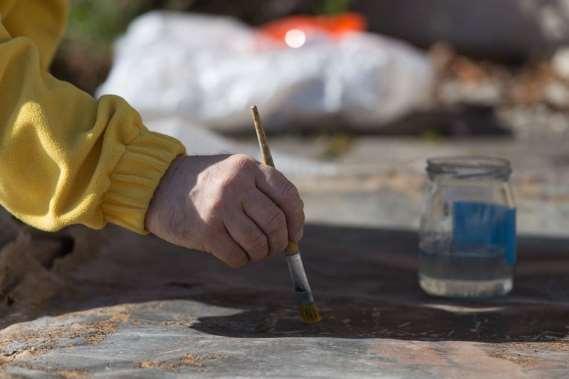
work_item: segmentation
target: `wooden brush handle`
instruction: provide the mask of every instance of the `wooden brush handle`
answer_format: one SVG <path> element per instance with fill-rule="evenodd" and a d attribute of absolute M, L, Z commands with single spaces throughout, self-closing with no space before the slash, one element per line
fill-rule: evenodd
<path fill-rule="evenodd" d="M 269 146 L 266 134 L 261 122 L 261 121 L 257 106 L 252 106 L 251 109 L 253 115 L 254 125 L 257 137 L 261 152 L 261 159 L 263 164 L 270 166 L 274 168 L 275 166 Z"/>
<path fill-rule="evenodd" d="M 251 109 L 253 117 L 254 125 L 257 137 L 261 152 L 261 157 L 262 163 L 268 166 L 275 167 L 275 166 L 269 146 L 266 134 L 261 122 L 261 121 L 257 106 L 252 106 Z M 294 255 L 299 253 L 299 247 L 298 243 L 290 241 L 285 251 L 286 255 Z"/>

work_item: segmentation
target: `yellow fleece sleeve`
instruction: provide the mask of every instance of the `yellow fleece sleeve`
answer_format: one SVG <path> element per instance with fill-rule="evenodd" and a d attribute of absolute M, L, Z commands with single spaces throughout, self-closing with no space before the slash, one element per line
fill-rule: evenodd
<path fill-rule="evenodd" d="M 0 0 L 0 12 L 3 24 L 12 37 L 26 36 L 32 39 L 39 51 L 42 66 L 45 70 L 49 66 L 59 41 L 63 34 L 69 10 L 69 0 Z"/>
<path fill-rule="evenodd" d="M 54 231 L 71 224 L 83 224 L 93 228 L 100 228 L 110 222 L 141 233 L 145 233 L 144 220 L 147 208 L 160 179 L 174 158 L 184 152 L 183 145 L 173 138 L 148 131 L 143 125 L 138 113 L 123 100 L 113 96 L 105 96 L 98 101 L 70 84 L 56 79 L 44 69 L 50 50 L 41 51 L 30 36 L 12 36 L 1 19 L 0 28 L 0 204 L 16 217 L 39 229 Z M 28 22 L 42 22 L 31 18 Z"/>

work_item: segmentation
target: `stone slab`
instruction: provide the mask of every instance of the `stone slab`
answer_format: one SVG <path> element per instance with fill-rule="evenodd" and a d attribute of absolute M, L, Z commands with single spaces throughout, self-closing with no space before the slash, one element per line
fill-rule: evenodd
<path fill-rule="evenodd" d="M 565 378 L 569 373 L 569 267 L 568 240 L 548 237 L 522 238 L 514 293 L 509 297 L 479 302 L 460 302 L 431 298 L 422 293 L 416 283 L 416 234 L 410 231 L 344 226 L 308 225 L 302 246 L 306 265 L 323 317 L 322 323 L 308 327 L 299 320 L 289 284 L 286 265 L 282 257 L 274 257 L 265 263 L 252 265 L 242 270 L 227 269 L 207 255 L 185 251 L 149 237 L 140 237 L 114 229 L 104 231 L 111 243 L 93 260 L 85 264 L 70 280 L 70 290 L 59 295 L 49 305 L 0 330 L 1 371 L 6 376 L 35 378 L 58 377 L 152 378 L 157 377 L 288 378 Z"/>

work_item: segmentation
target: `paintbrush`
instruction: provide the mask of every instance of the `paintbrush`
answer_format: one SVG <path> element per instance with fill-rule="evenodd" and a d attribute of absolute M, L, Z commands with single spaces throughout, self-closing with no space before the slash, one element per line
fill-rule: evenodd
<path fill-rule="evenodd" d="M 303 264 L 298 243 L 290 241 L 285 251 L 286 258 L 290 275 L 294 288 L 299 307 L 300 316 L 305 323 L 317 323 L 322 319 L 315 303 L 313 296 Z M 271 167 L 275 167 L 273 159 L 270 150 L 265 132 L 261 123 L 260 116 L 256 105 L 251 108 L 253 117 L 254 125 L 261 152 L 262 163 Z"/>

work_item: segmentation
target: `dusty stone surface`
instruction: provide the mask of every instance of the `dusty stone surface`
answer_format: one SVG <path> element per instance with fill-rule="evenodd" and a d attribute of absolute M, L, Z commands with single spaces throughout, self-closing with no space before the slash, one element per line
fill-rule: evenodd
<path fill-rule="evenodd" d="M 100 251 L 103 236 L 80 227 L 72 227 L 62 232 L 50 234 L 38 231 L 17 221 L 6 212 L 0 209 L 0 316 L 0 327 L 7 325 L 20 318 L 25 314 L 30 314 L 43 309 L 52 297 L 66 290 L 69 277 L 73 270 L 93 257 Z"/>
<path fill-rule="evenodd" d="M 481 302 L 456 302 L 431 298 L 421 293 L 416 283 L 416 236 L 413 232 L 359 227 L 312 225 L 307 228 L 303 248 L 306 266 L 323 316 L 323 323 L 307 327 L 298 318 L 284 260 L 280 257 L 240 270 L 227 269 L 207 255 L 185 251 L 149 237 L 140 237 L 114 229 L 105 230 L 105 239 L 114 242 L 103 248 L 97 256 L 74 271 L 67 283 L 67 290 L 61 292 L 42 310 L 23 315 L 0 331 L 1 371 L 8 375 L 24 377 L 336 377 L 477 378 L 526 378 L 565 377 L 569 371 L 569 291 L 569 256 L 566 249 L 568 240 L 548 238 L 523 238 L 520 242 L 520 260 L 514 293 L 509 297 Z"/>

